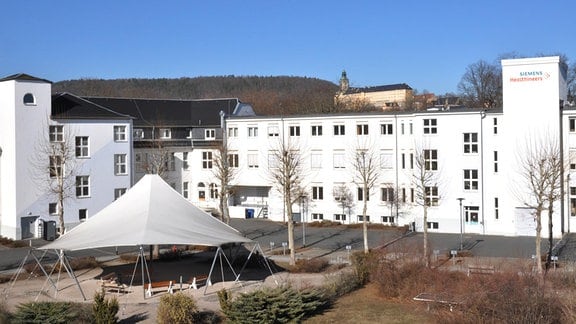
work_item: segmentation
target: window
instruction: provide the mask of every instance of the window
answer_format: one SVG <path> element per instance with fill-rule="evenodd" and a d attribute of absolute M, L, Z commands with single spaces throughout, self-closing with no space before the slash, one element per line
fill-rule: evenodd
<path fill-rule="evenodd" d="M 281 158 L 278 155 L 278 151 L 269 151 L 268 156 L 268 168 L 271 169 L 275 169 L 279 167 L 279 161 L 277 161 Z"/>
<path fill-rule="evenodd" d="M 189 198 L 189 182 L 183 182 L 182 185 L 182 196 L 187 199 Z"/>
<path fill-rule="evenodd" d="M 382 216 L 381 219 L 382 219 L 382 223 L 389 224 L 394 224 L 394 216 Z"/>
<path fill-rule="evenodd" d="M 465 222 L 468 223 L 477 224 L 479 221 L 479 207 L 477 206 L 466 206 L 464 207 L 465 211 Z"/>
<path fill-rule="evenodd" d="M 205 151 L 203 152 L 202 153 L 202 168 L 205 169 L 212 169 L 213 165 L 212 154 L 213 153 L 209 151 Z"/>
<path fill-rule="evenodd" d="M 115 154 L 114 157 L 114 174 L 117 175 L 127 175 L 127 171 L 126 154 Z"/>
<path fill-rule="evenodd" d="M 250 126 L 252 127 L 248 127 L 248 137 L 257 137 L 258 135 L 258 127 Z"/>
<path fill-rule="evenodd" d="M 51 178 L 60 177 L 63 175 L 63 165 L 62 156 L 56 155 L 54 156 L 50 156 L 49 159 L 49 165 L 50 163 L 49 169 L 49 173 Z"/>
<path fill-rule="evenodd" d="M 79 215 L 78 213 L 79 221 L 81 222 L 85 221 L 87 218 L 87 209 L 79 209 Z"/>
<path fill-rule="evenodd" d="M 425 202 L 427 206 L 437 206 L 439 198 L 438 193 L 438 187 L 434 186 L 428 186 L 426 187 L 425 188 Z"/>
<path fill-rule="evenodd" d="M 414 188 L 410 188 L 410 202 L 413 203 L 415 202 L 415 190 Z"/>
<path fill-rule="evenodd" d="M 216 132 L 215 129 L 205 129 L 205 140 L 215 140 L 216 136 Z"/>
<path fill-rule="evenodd" d="M 139 139 L 143 139 L 144 138 L 144 134 L 143 129 L 134 129 L 133 132 L 133 136 L 135 140 Z"/>
<path fill-rule="evenodd" d="M 228 130 L 228 137 L 238 137 L 238 128 L 236 127 L 229 127 Z"/>
<path fill-rule="evenodd" d="M 272 125 L 268 126 L 268 136 L 271 137 L 278 137 L 279 135 L 279 129 L 278 125 Z"/>
<path fill-rule="evenodd" d="M 345 167 L 345 154 L 342 152 L 335 152 L 333 155 L 333 167 L 336 169 L 344 169 Z"/>
<path fill-rule="evenodd" d="M 259 167 L 258 162 L 258 154 L 254 153 L 248 153 L 248 168 L 257 168 Z"/>
<path fill-rule="evenodd" d="M 311 155 L 311 168 L 315 170 L 321 169 L 322 167 L 322 153 L 320 152 L 313 152 Z"/>
<path fill-rule="evenodd" d="M 358 124 L 357 127 L 357 135 L 368 135 L 368 124 Z"/>
<path fill-rule="evenodd" d="M 494 200 L 494 213 L 495 219 L 499 219 L 499 198 L 495 197 Z"/>
<path fill-rule="evenodd" d="M 401 188 L 401 202 L 404 203 L 405 203 L 407 199 L 406 199 L 407 197 L 406 192 L 406 188 Z"/>
<path fill-rule="evenodd" d="M 493 118 L 493 134 L 497 134 L 498 132 L 498 122 L 497 118 Z"/>
<path fill-rule="evenodd" d="M 323 200 L 323 187 L 319 186 L 313 186 L 312 189 L 312 199 L 315 200 Z"/>
<path fill-rule="evenodd" d="M 63 130 L 63 126 L 49 126 L 49 141 L 52 142 L 62 142 L 64 141 Z"/>
<path fill-rule="evenodd" d="M 401 123 L 401 135 L 404 135 L 405 133 L 405 128 L 404 123 Z"/>
<path fill-rule="evenodd" d="M 239 166 L 239 154 L 235 153 L 230 153 L 232 154 L 228 154 L 228 166 L 231 168 L 238 168 Z"/>
<path fill-rule="evenodd" d="M 170 139 L 171 137 L 171 129 L 167 128 L 161 128 L 159 131 L 160 135 L 160 139 Z"/>
<path fill-rule="evenodd" d="M 48 207 L 48 211 L 49 215 L 57 215 L 59 213 L 58 210 L 58 203 L 49 203 Z"/>
<path fill-rule="evenodd" d="M 334 221 L 346 221 L 346 214 L 334 214 Z"/>
<path fill-rule="evenodd" d="M 411 122 L 409 122 L 409 134 L 412 135 L 413 133 L 413 123 Z"/>
<path fill-rule="evenodd" d="M 358 222 L 363 222 L 363 215 L 357 215 Z M 368 215 L 366 215 L 366 222 L 370 222 L 370 216 Z"/>
<path fill-rule="evenodd" d="M 82 198 L 83 197 L 89 197 L 90 193 L 89 180 L 89 176 L 76 176 L 76 197 Z"/>
<path fill-rule="evenodd" d="M 414 169 L 414 154 L 412 153 L 410 153 L 410 169 Z"/>
<path fill-rule="evenodd" d="M 494 162 L 493 166 L 494 168 L 494 172 L 497 173 L 498 171 L 498 151 L 494 151 L 493 154 L 494 152 Z M 572 168 L 572 163 L 571 166 Z"/>
<path fill-rule="evenodd" d="M 189 163 L 188 156 L 188 152 L 183 152 L 182 162 L 182 166 L 184 170 L 190 169 L 189 168 Z"/>
<path fill-rule="evenodd" d="M 144 154 L 139 153 L 135 153 L 134 158 L 135 164 L 134 162 L 136 172 L 144 172 L 145 170 L 146 161 L 144 160 L 143 155 Z"/>
<path fill-rule="evenodd" d="M 199 183 L 198 184 L 198 197 L 200 201 L 204 201 L 205 199 L 205 184 L 201 182 Z"/>
<path fill-rule="evenodd" d="M 405 169 L 405 153 L 402 153 L 401 156 L 401 168 L 404 169 Z"/>
<path fill-rule="evenodd" d="M 164 164 L 165 170 L 170 171 L 175 171 L 175 164 L 176 166 L 175 159 L 175 155 L 172 151 L 172 153 L 167 153 L 167 155 L 166 160 Z"/>
<path fill-rule="evenodd" d="M 393 133 L 393 124 L 391 123 L 384 123 L 380 125 L 381 135 L 392 135 Z"/>
<path fill-rule="evenodd" d="M 127 140 L 126 135 L 126 126 L 115 126 L 113 127 L 114 135 L 114 141 L 118 142 L 125 141 Z"/>
<path fill-rule="evenodd" d="M 290 136 L 300 136 L 300 126 L 289 126 L 289 132 Z"/>
<path fill-rule="evenodd" d="M 576 132 L 576 118 L 569 118 L 569 131 L 572 133 Z"/>
<path fill-rule="evenodd" d="M 478 134 L 476 133 L 464 133 L 463 136 L 464 149 L 464 153 L 467 154 L 478 153 Z"/>
<path fill-rule="evenodd" d="M 312 220 L 317 221 L 323 220 L 323 214 L 321 213 L 312 213 Z"/>
<path fill-rule="evenodd" d="M 114 191 L 114 200 L 116 200 L 126 193 L 127 188 L 115 188 Z"/>
<path fill-rule="evenodd" d="M 391 187 L 383 187 L 385 188 L 381 188 L 381 201 L 390 203 L 394 202 L 394 189 Z"/>
<path fill-rule="evenodd" d="M 430 229 L 438 229 L 439 227 L 439 223 L 437 222 L 427 222 L 427 228 Z"/>
<path fill-rule="evenodd" d="M 345 125 L 334 125 L 333 128 L 333 132 L 335 136 L 341 136 L 345 135 Z"/>
<path fill-rule="evenodd" d="M 423 122 L 424 128 L 423 130 L 424 134 L 437 134 L 437 120 L 435 119 L 424 119 Z"/>
<path fill-rule="evenodd" d="M 393 153 L 391 152 L 385 151 L 380 154 L 380 167 L 383 169 L 392 169 L 393 167 Z"/>
<path fill-rule="evenodd" d="M 365 197 L 366 201 L 370 201 L 369 200 L 370 193 L 368 188 L 365 196 L 364 191 L 363 188 L 359 187 L 357 189 L 357 200 L 359 201 L 363 201 Z"/>
<path fill-rule="evenodd" d="M 322 126 L 320 125 L 315 125 L 311 126 L 311 135 L 314 136 L 322 136 L 323 130 Z"/>
<path fill-rule="evenodd" d="M 36 101 L 34 95 L 30 93 L 26 93 L 23 98 L 23 104 L 26 105 L 36 105 Z"/>
<path fill-rule="evenodd" d="M 430 170 L 434 171 L 438 170 L 438 157 L 437 150 L 423 150 L 424 156 L 424 166 L 425 170 Z"/>
<path fill-rule="evenodd" d="M 465 169 L 464 172 L 464 190 L 478 190 L 478 170 L 474 169 Z"/>
<path fill-rule="evenodd" d="M 218 197 L 218 187 L 215 183 L 211 183 L 209 186 L 209 191 L 211 200 L 212 199 L 217 199 Z"/>

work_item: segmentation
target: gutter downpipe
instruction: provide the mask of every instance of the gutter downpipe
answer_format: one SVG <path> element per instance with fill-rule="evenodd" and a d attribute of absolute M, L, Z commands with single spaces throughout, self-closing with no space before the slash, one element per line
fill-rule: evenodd
<path fill-rule="evenodd" d="M 484 141 L 483 132 L 484 134 L 483 125 L 483 121 L 486 116 L 486 111 L 482 110 L 480 113 L 480 133 L 481 137 L 480 142 L 480 150 L 481 154 L 480 158 L 481 178 L 481 184 L 482 188 L 481 193 L 481 201 L 482 207 L 481 211 L 482 223 L 482 234 L 485 235 L 485 198 L 484 175 L 484 144 L 483 146 Z"/>
<path fill-rule="evenodd" d="M 398 200 L 399 196 L 399 185 L 398 162 L 398 127 L 397 114 L 394 115 L 395 121 L 395 127 L 394 125 L 395 131 L 395 167 L 394 165 L 395 171 L 395 185 L 396 207 L 396 222 L 398 225 L 399 221 L 399 204 Z"/>

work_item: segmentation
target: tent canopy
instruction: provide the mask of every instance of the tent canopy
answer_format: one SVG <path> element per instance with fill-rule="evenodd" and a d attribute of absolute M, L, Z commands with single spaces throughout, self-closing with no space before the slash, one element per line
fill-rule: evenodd
<path fill-rule="evenodd" d="M 54 241 L 39 249 L 49 249 L 77 250 L 104 247 L 172 244 L 179 245 L 189 245 L 220 246 L 227 243 L 236 243 L 253 242 L 233 228 L 193 205 L 184 198 L 157 175 L 146 175 L 122 196 L 99 212 Z"/>

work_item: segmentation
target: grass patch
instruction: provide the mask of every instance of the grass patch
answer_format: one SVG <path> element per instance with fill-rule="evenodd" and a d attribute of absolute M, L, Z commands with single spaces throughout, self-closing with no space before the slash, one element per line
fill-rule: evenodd
<path fill-rule="evenodd" d="M 366 286 L 340 298 L 336 301 L 332 308 L 324 313 L 305 320 L 304 323 L 312 324 L 331 323 L 426 323 L 434 323 L 434 317 L 430 314 L 422 313 L 415 310 L 410 304 L 399 304 L 382 297 L 379 292 L 377 286 L 372 283 Z"/>
<path fill-rule="evenodd" d="M 0 237 L 0 245 L 1 245 L 12 248 L 26 247 L 30 244 L 26 241 L 19 240 L 15 240 L 1 236 Z"/>

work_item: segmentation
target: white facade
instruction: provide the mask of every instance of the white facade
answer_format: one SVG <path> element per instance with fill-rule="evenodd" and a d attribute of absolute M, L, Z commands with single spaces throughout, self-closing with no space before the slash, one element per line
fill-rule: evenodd
<path fill-rule="evenodd" d="M 355 198 L 354 206 L 347 211 L 345 222 L 359 222 L 363 203 L 357 195 L 359 184 L 353 182 L 352 158 L 356 148 L 370 149 L 380 158 L 380 177 L 370 196 L 368 214 L 372 223 L 406 225 L 415 222 L 416 230 L 423 230 L 422 207 L 417 204 L 411 194 L 416 189 L 412 174 L 416 171 L 412 159 L 423 150 L 436 150 L 437 156 L 438 206 L 429 207 L 427 225 L 431 231 L 459 233 L 463 221 L 463 231 L 467 233 L 514 235 L 535 235 L 533 214 L 518 194 L 518 188 L 524 180 L 519 176 L 518 157 L 523 154 L 522 144 L 529 136 L 542 138 L 546 135 L 557 141 L 563 138 L 563 152 L 576 152 L 575 121 L 570 122 L 571 110 L 559 111 L 559 102 L 566 99 L 565 77 L 560 70 L 558 57 L 539 58 L 503 61 L 504 94 L 504 110 L 458 109 L 425 112 L 307 116 L 228 118 L 227 129 L 235 129 L 236 136 L 229 137 L 230 149 L 239 154 L 239 192 L 248 209 L 253 201 L 268 208 L 268 217 L 275 220 L 285 220 L 281 196 L 270 179 L 268 168 L 269 158 L 278 141 L 295 144 L 302 156 L 307 196 L 313 198 L 303 210 L 307 220 L 323 220 L 343 221 L 343 212 L 333 194 L 334 189 L 344 183 Z M 558 236 L 570 228 L 573 217 L 567 217 L 569 199 L 564 195 L 555 206 L 553 234 Z M 386 188 L 393 188 L 400 198 L 398 209 L 385 199 Z M 547 235 L 547 217 L 543 217 L 543 234 Z M 294 211 L 298 212 L 303 205 L 295 202 Z M 563 132 L 559 126 L 563 115 Z M 569 195 L 570 187 L 563 190 Z M 458 198 L 462 198 L 462 210 Z M 576 214 L 576 200 L 573 207 Z"/>
<path fill-rule="evenodd" d="M 69 229 L 115 200 L 115 189 L 125 190 L 131 186 L 131 164 L 132 157 L 131 118 L 79 120 L 63 118 L 56 120 L 51 120 L 52 99 L 50 82 L 24 75 L 5 79 L 0 83 L 0 147 L 2 151 L 0 158 L 0 235 L 16 239 L 42 236 L 42 226 L 46 220 L 58 222 L 55 205 L 59 199 L 48 190 L 46 183 L 51 180 L 48 172 L 49 156 L 44 156 L 40 148 L 50 145 L 49 126 L 62 126 L 62 136 L 72 150 L 78 150 L 78 142 L 83 150 L 68 164 L 74 171 L 69 180 L 70 186 L 67 190 L 63 208 L 65 225 Z M 115 155 L 122 155 L 125 159 L 125 167 L 120 174 L 115 174 Z M 118 142 L 114 138 L 114 127 L 124 128 L 127 136 Z M 83 177 L 85 186 L 80 195 L 75 184 L 77 177 Z"/>

